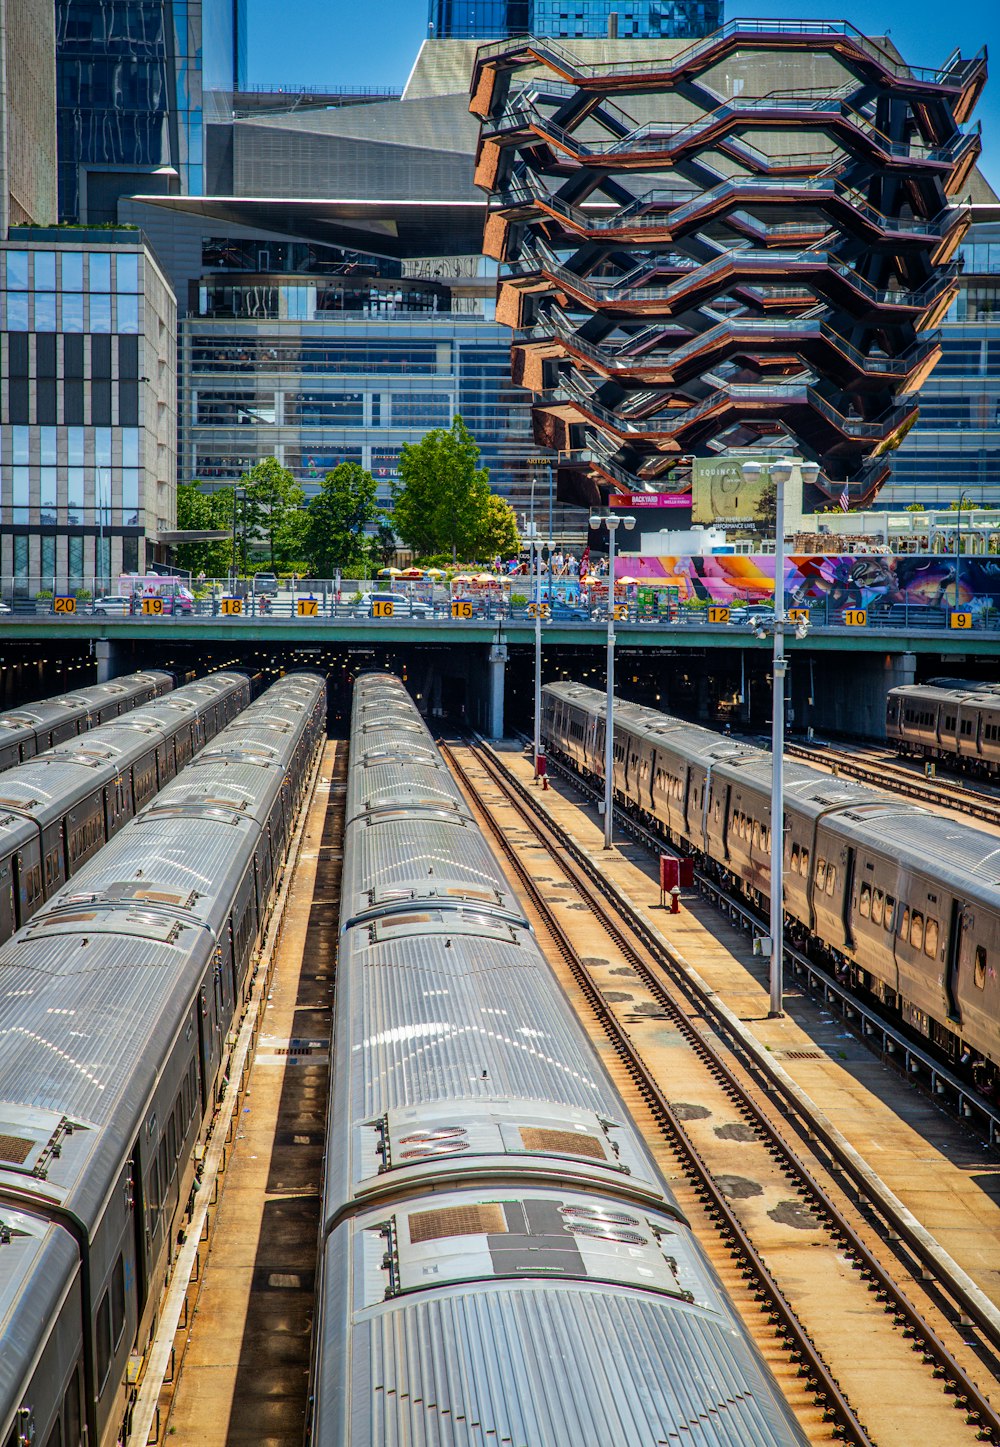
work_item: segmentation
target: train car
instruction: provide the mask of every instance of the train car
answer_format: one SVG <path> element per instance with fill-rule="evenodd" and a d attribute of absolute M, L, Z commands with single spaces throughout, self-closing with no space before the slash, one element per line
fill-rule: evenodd
<path fill-rule="evenodd" d="M 994 1025 L 1000 1011 L 996 978 L 1000 945 L 1000 864 L 994 835 L 853 781 L 836 778 L 798 762 L 785 763 L 784 911 L 797 936 L 845 977 L 881 1001 L 952 1060 L 969 1066 L 982 1090 L 999 1094 L 1000 1045 Z M 691 724 L 633 707 L 616 726 L 616 759 L 628 756 L 627 771 L 616 764 L 615 791 L 620 802 L 759 906 L 764 907 L 770 891 L 770 755 Z M 578 766 L 580 732 L 604 715 L 606 696 L 574 684 L 553 684 L 543 691 L 546 747 Z M 657 772 L 676 783 L 669 800 L 646 794 L 644 780 Z M 954 709 L 966 697 L 955 690 L 941 691 Z"/>
<path fill-rule="evenodd" d="M 996 686 L 969 683 L 962 686 L 957 680 L 941 680 L 925 685 L 906 685 L 890 690 L 887 698 L 886 735 L 901 755 L 931 760 L 990 777 L 1000 776 L 1000 689 Z"/>
<path fill-rule="evenodd" d="M 422 726 L 398 679 L 372 674 L 356 683 L 352 726 L 329 1136 L 326 1158 L 310 1440 L 319 1447 L 372 1447 L 390 1441 L 609 1443 L 648 1447 L 724 1412 L 726 1440 L 748 1444 L 801 1444 L 802 1434 L 714 1276 L 538 945 L 515 896 L 460 796 L 452 808 L 426 733 L 409 765 L 405 754 Z M 380 756 L 389 745 L 371 721 L 411 721 L 390 762 Z"/>
<path fill-rule="evenodd" d="M 116 718 L 114 722 L 75 736 L 7 770 L 0 781 L 0 944 L 5 940 L 112 838 L 177 770 L 230 718 L 249 703 L 250 687 L 246 674 L 219 673 Z"/>
<path fill-rule="evenodd" d="M 0 950 L 0 1223 L 0 1307 L 6 1327 L 0 1369 L 0 1442 L 59 1443 L 61 1447 L 109 1447 L 127 1438 L 131 1396 L 129 1354 L 145 1352 L 194 1182 L 196 1145 L 203 1141 L 225 1082 L 229 1043 L 276 887 L 281 859 L 266 871 L 260 867 L 268 826 L 288 776 L 311 766 L 326 730 L 324 680 L 297 676 L 279 683 L 246 711 L 257 730 L 272 725 L 274 749 L 248 748 L 240 758 L 241 716 L 218 737 L 220 757 L 196 764 L 200 789 L 193 795 L 187 769 Z"/>
<path fill-rule="evenodd" d="M 0 713 L 0 770 L 7 769 L 55 745 L 167 694 L 173 687 L 172 675 L 161 671 L 151 670 L 122 676 L 103 684 L 98 684 Z"/>

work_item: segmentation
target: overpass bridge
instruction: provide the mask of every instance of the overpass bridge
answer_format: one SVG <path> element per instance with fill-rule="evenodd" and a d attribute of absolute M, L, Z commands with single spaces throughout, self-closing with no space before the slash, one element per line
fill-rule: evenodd
<path fill-rule="evenodd" d="M 355 670 L 362 665 L 408 669 L 426 701 L 461 697 L 466 716 L 486 733 L 501 734 L 507 705 L 523 716 L 529 708 L 535 623 L 524 617 L 453 619 L 448 617 L 260 616 L 105 617 L 13 614 L 2 619 L 2 642 L 43 655 L 90 656 L 98 681 L 143 664 L 196 670 L 238 662 L 273 670 L 304 665 Z M 938 626 L 916 626 L 886 617 L 861 623 L 813 621 L 804 639 L 789 637 L 791 716 L 803 725 L 874 735 L 882 731 L 887 688 L 942 672 L 1000 678 L 1000 628 L 953 629 L 944 613 Z M 716 717 L 722 700 L 745 722 L 766 717 L 771 644 L 745 625 L 713 622 L 705 614 L 679 622 L 622 620 L 615 623 L 621 694 Z M 590 619 L 543 622 L 542 633 L 545 678 L 586 676 L 601 686 L 607 623 Z"/>

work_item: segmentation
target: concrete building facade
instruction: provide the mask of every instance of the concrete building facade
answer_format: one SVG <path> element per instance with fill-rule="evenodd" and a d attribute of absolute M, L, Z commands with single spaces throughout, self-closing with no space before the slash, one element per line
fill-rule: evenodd
<path fill-rule="evenodd" d="M 56 220 L 55 118 L 56 110 L 54 20 L 51 0 L 0 0 L 0 241 L 6 236 L 9 225 L 29 224 L 48 225 Z"/>

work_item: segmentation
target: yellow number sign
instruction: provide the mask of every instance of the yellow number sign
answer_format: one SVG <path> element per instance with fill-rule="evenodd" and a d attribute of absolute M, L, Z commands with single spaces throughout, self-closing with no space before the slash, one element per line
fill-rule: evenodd
<path fill-rule="evenodd" d="M 314 598 L 300 598 L 296 600 L 296 606 L 297 616 L 302 617 L 318 617 L 318 600 Z"/>
<path fill-rule="evenodd" d="M 950 615 L 950 627 L 953 629 L 971 629 L 973 625 L 973 616 L 971 611 L 963 610 L 952 611 Z"/>
<path fill-rule="evenodd" d="M 627 621 L 629 614 L 628 604 L 616 604 L 614 607 L 614 617 L 615 621 Z"/>
<path fill-rule="evenodd" d="M 237 616 L 242 614 L 243 610 L 243 600 L 239 598 L 229 597 L 223 597 L 220 603 L 220 611 L 223 615 L 232 616 Z"/>
<path fill-rule="evenodd" d="M 730 622 L 730 611 L 729 607 L 715 606 L 708 607 L 708 622 L 714 624 L 726 624 Z"/>
<path fill-rule="evenodd" d="M 867 611 L 863 609 L 845 610 L 843 621 L 845 626 L 850 627 L 865 627 L 867 624 Z"/>
<path fill-rule="evenodd" d="M 451 616 L 456 619 L 472 619 L 474 610 L 473 603 L 469 600 L 457 599 L 453 599 L 451 605 Z"/>
<path fill-rule="evenodd" d="M 376 618 L 391 618 L 394 614 L 394 603 L 391 601 L 374 601 L 372 604 L 372 616 Z"/>
<path fill-rule="evenodd" d="M 163 614 L 163 600 L 159 597 L 147 597 L 142 599 L 142 611 L 144 615 L 149 615 L 158 616 Z"/>
<path fill-rule="evenodd" d="M 53 600 L 53 611 L 58 614 L 74 614 L 76 611 L 76 601 L 75 597 L 65 596 L 56 596 Z"/>
<path fill-rule="evenodd" d="M 787 610 L 786 616 L 788 621 L 797 624 L 809 622 L 809 610 L 804 608 L 794 608 Z"/>
<path fill-rule="evenodd" d="M 549 617 L 550 610 L 548 603 L 529 603 L 527 607 L 527 615 L 532 618 L 539 617 L 544 620 Z"/>

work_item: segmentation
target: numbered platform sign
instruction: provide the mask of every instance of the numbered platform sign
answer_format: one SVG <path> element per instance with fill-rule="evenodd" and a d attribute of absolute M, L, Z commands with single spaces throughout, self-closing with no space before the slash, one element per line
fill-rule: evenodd
<path fill-rule="evenodd" d="M 615 621 L 627 621 L 629 614 L 628 604 L 616 604 L 614 607 L 614 617 Z"/>
<path fill-rule="evenodd" d="M 728 624 L 730 621 L 731 611 L 728 607 L 718 606 L 710 606 L 707 611 L 709 624 Z"/>
<path fill-rule="evenodd" d="M 810 617 L 809 610 L 804 608 L 794 608 L 787 610 L 786 617 L 788 621 L 797 624 L 807 623 Z"/>
<path fill-rule="evenodd" d="M 971 611 L 965 610 L 957 610 L 950 613 L 950 628 L 960 630 L 968 630 L 972 628 L 973 624 L 973 616 Z"/>
<path fill-rule="evenodd" d="M 238 616 L 243 614 L 243 599 L 232 597 L 223 597 L 220 602 L 220 611 L 222 615 L 231 616 Z"/>
<path fill-rule="evenodd" d="M 550 609 L 548 603 L 529 603 L 527 607 L 527 613 L 529 617 L 534 618 L 538 617 L 544 620 L 549 617 Z"/>
<path fill-rule="evenodd" d="M 159 616 L 163 614 L 163 600 L 159 597 L 146 597 L 142 599 L 142 611 L 144 615 L 151 616 Z"/>
<path fill-rule="evenodd" d="M 382 619 L 394 617 L 394 605 L 393 601 L 385 600 L 383 601 L 374 601 L 372 604 L 372 617 Z"/>
<path fill-rule="evenodd" d="M 462 599 L 453 599 L 451 605 L 451 616 L 455 619 L 460 619 L 467 620 L 473 618 L 474 608 L 473 604 L 470 600 Z"/>
<path fill-rule="evenodd" d="M 844 625 L 848 627 L 867 627 L 867 611 L 864 609 L 854 609 L 852 610 L 846 610 L 844 614 Z"/>
<path fill-rule="evenodd" d="M 58 614 L 75 614 L 77 610 L 77 605 L 76 598 L 71 596 L 55 596 L 53 600 L 53 611 Z"/>
<path fill-rule="evenodd" d="M 318 616 L 319 608 L 319 599 L 311 598 L 298 598 L 296 601 L 296 608 L 297 616 L 303 618 L 312 618 Z"/>

